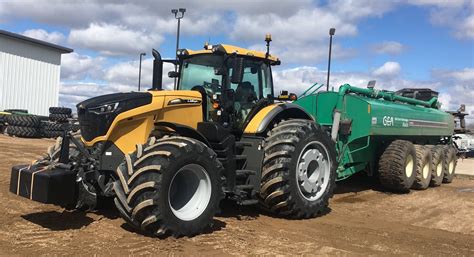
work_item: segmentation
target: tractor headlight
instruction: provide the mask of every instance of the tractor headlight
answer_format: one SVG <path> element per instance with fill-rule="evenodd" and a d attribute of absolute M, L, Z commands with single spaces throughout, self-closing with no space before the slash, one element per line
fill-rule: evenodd
<path fill-rule="evenodd" d="M 115 111 L 116 111 L 119 106 L 119 102 L 115 102 L 117 103 L 112 103 L 106 104 L 99 106 L 91 108 L 90 107 L 90 112 L 97 114 L 104 114 L 111 113 Z"/>

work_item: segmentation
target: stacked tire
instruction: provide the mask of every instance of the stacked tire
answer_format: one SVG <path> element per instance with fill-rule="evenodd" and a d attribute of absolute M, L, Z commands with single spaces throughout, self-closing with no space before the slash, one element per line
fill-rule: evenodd
<path fill-rule="evenodd" d="M 41 132 L 40 127 L 41 121 L 41 117 L 33 115 L 12 114 L 4 117 L 8 126 L 6 130 L 8 135 L 12 136 L 28 138 L 37 138 L 41 137 Z"/>
<path fill-rule="evenodd" d="M 451 183 L 454 177 L 457 160 L 456 149 L 451 145 L 427 145 L 413 144 L 412 142 L 404 140 L 395 140 L 387 147 L 381 156 L 379 162 L 379 176 L 381 184 L 390 191 L 401 193 L 408 193 L 411 189 L 424 190 L 431 186 L 432 187 L 440 186 L 443 183 Z"/>
<path fill-rule="evenodd" d="M 69 126 L 67 125 L 72 117 L 72 111 L 70 108 L 60 107 L 49 107 L 49 121 L 42 123 L 42 131 L 43 137 L 48 138 L 56 138 L 63 135 L 65 128 L 66 130 Z"/>

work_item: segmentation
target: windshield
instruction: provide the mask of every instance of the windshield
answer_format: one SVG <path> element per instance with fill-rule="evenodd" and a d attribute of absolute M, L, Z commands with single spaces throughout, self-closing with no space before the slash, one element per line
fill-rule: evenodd
<path fill-rule="evenodd" d="M 184 60 L 182 66 L 179 88 L 181 90 L 190 90 L 198 86 L 204 87 L 208 91 L 210 90 L 215 91 L 221 87 L 222 83 L 222 75 L 215 75 L 217 69 L 222 67 L 223 58 L 221 56 L 209 55 L 203 55 L 201 56 L 196 56 L 192 58 Z M 213 94 L 217 92 L 207 92 Z"/>

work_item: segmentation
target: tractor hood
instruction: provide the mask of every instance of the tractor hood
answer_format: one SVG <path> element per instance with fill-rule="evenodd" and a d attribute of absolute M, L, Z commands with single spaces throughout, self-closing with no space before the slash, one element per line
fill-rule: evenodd
<path fill-rule="evenodd" d="M 82 137 L 87 141 L 91 140 L 98 136 L 105 135 L 112 122 L 117 116 L 119 114 L 138 107 L 152 103 L 152 94 L 145 92 L 131 92 L 129 93 L 118 93 L 100 96 L 89 99 L 82 102 L 77 105 L 77 111 L 80 124 Z"/>

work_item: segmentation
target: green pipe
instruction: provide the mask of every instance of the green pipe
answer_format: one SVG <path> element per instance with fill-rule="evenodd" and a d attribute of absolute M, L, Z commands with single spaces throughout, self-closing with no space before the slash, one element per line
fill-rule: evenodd
<path fill-rule="evenodd" d="M 437 98 L 435 97 L 428 101 L 424 101 L 412 98 L 405 97 L 395 94 L 395 92 L 387 91 L 381 91 L 368 88 L 367 89 L 363 88 L 353 87 L 348 84 L 344 84 L 346 85 L 341 86 L 338 93 L 339 94 L 339 98 L 337 106 L 337 110 L 341 108 L 344 95 L 352 92 L 364 95 L 365 96 L 376 99 L 381 98 L 385 100 L 392 101 L 397 101 L 417 105 L 421 105 L 427 107 L 433 108 L 437 108 Z"/>

